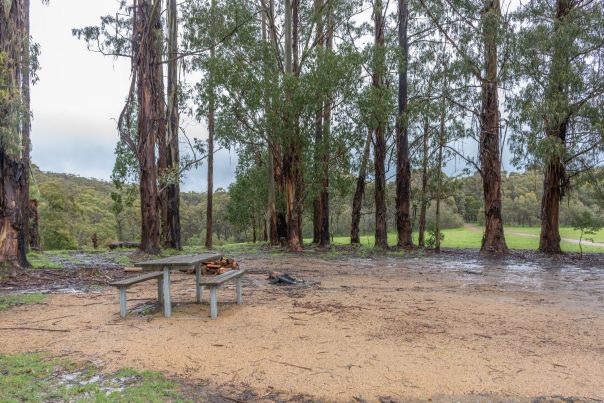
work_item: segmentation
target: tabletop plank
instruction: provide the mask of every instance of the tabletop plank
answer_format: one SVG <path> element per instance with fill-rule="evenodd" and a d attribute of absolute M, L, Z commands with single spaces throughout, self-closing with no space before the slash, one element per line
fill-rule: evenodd
<path fill-rule="evenodd" d="M 221 254 L 203 254 L 199 253 L 199 254 L 171 256 L 154 260 L 136 263 L 135 266 L 146 268 L 146 267 L 169 266 L 191 266 L 206 262 L 218 260 L 224 256 Z"/>

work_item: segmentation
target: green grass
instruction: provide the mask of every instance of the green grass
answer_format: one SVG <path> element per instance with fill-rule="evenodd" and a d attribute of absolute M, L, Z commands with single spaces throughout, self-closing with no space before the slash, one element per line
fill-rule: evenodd
<path fill-rule="evenodd" d="M 123 266 L 127 266 L 132 264 L 133 263 L 131 259 L 128 256 L 122 255 L 118 256 L 117 256 L 115 260 L 116 262 L 117 263 Z"/>
<path fill-rule="evenodd" d="M 442 231 L 445 237 L 442 243 L 442 247 L 447 248 L 479 248 L 482 240 L 482 228 L 477 227 L 478 231 L 470 228 L 462 227 L 464 228 L 446 229 Z M 506 240 L 508 247 L 512 249 L 531 250 L 537 250 L 540 238 L 513 234 L 522 232 L 539 236 L 540 227 L 506 227 L 505 232 Z M 579 239 L 579 231 L 564 226 L 561 230 L 561 236 L 575 239 Z M 562 241 L 561 244 L 562 251 L 573 252 L 580 252 L 579 244 Z M 374 238 L 373 234 L 360 236 L 361 245 L 365 247 L 372 247 L 374 244 Z M 350 238 L 346 236 L 334 237 L 334 244 L 339 245 L 344 245 L 349 244 Z M 604 252 L 604 248 L 600 247 L 591 246 L 583 244 L 583 252 Z M 604 229 L 594 236 L 594 241 L 599 242 L 604 242 Z M 388 238 L 389 245 L 396 245 L 396 233 L 389 233 Z M 414 232 L 414 240 L 417 244 L 417 238 L 418 234 Z M 305 239 L 305 242 L 311 242 L 311 239 Z"/>
<path fill-rule="evenodd" d="M 61 269 L 62 267 L 61 265 L 49 259 L 47 255 L 43 252 L 30 252 L 27 254 L 27 258 L 33 268 L 38 269 L 43 269 L 41 268 L 50 269 Z"/>
<path fill-rule="evenodd" d="M 561 237 L 566 238 L 579 239 L 580 235 L 580 230 L 576 230 L 572 227 L 560 227 L 560 233 Z M 540 227 L 506 227 L 506 231 L 512 232 L 527 233 L 539 235 L 540 231 Z M 587 238 L 592 239 L 596 242 L 604 243 L 604 228 L 593 235 L 584 235 L 584 240 Z"/>
<path fill-rule="evenodd" d="M 123 369 L 111 374 L 101 374 L 95 366 L 87 365 L 82 366 L 67 361 L 48 358 L 40 354 L 28 354 L 6 355 L 0 354 L 0 402 L 46 401 L 111 402 L 145 402 L 186 401 L 178 392 L 176 384 L 157 372 Z"/>
<path fill-rule="evenodd" d="M 25 305 L 32 304 L 38 304 L 44 302 L 48 295 L 37 293 L 29 293 L 27 294 L 20 294 L 4 295 L 0 296 L 0 312 L 11 308 L 15 306 Z"/>

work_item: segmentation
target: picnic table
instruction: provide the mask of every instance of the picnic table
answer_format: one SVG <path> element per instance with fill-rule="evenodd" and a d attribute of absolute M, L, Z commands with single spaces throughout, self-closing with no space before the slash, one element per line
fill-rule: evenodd
<path fill-rule="evenodd" d="M 184 255 L 174 256 L 148 261 L 136 263 L 136 266 L 140 267 L 145 271 L 163 271 L 163 280 L 162 291 L 164 312 L 164 316 L 169 317 L 171 316 L 170 272 L 174 270 L 195 269 L 196 289 L 196 302 L 201 304 L 201 265 L 208 262 L 218 260 L 222 258 L 223 254 L 193 254 L 191 255 Z"/>

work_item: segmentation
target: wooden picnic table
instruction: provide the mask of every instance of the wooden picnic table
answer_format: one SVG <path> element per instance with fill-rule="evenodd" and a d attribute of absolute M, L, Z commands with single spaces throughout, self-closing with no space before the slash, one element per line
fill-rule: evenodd
<path fill-rule="evenodd" d="M 224 255 L 214 253 L 212 254 L 198 254 L 173 256 L 144 262 L 140 262 L 134 265 L 142 268 L 145 271 L 163 271 L 163 285 L 162 290 L 163 298 L 164 316 L 169 317 L 171 316 L 170 272 L 173 270 L 194 269 L 196 276 L 196 302 L 201 304 L 201 294 L 202 290 L 200 285 L 201 275 L 201 264 L 221 259 Z"/>

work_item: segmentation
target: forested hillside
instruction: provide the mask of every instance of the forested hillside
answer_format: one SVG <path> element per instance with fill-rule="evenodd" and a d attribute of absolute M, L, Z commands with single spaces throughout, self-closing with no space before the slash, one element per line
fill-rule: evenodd
<path fill-rule="evenodd" d="M 92 247 L 95 233 L 100 248 L 113 241 L 135 241 L 139 238 L 140 224 L 140 203 L 135 190 L 131 202 L 116 203 L 116 190 L 113 183 L 74 175 L 43 172 L 35 168 L 31 195 L 39 200 L 40 232 L 43 249 L 70 249 Z M 266 190 L 240 180 L 230 186 L 229 191 L 218 189 L 214 193 L 214 243 L 253 241 L 255 232 L 256 240 L 265 240 L 264 215 Z M 540 223 L 540 204 L 542 188 L 542 175 L 534 170 L 526 173 L 512 173 L 503 175 L 504 221 L 506 225 L 534 226 Z M 449 180 L 451 190 L 442 207 L 441 224 L 443 228 L 461 227 L 464 223 L 483 223 L 484 214 L 482 209 L 480 176 L 476 175 Z M 202 245 L 205 239 L 206 211 L 206 193 L 181 192 L 181 228 L 183 245 Z M 565 226 L 572 225 L 572 212 L 588 210 L 597 217 L 603 214 L 601 200 L 592 185 L 582 184 L 566 197 L 561 206 L 560 223 Z M 350 234 L 352 186 L 344 186 L 331 198 L 330 217 L 333 236 L 345 236 Z M 366 198 L 363 204 L 360 228 L 362 234 L 371 234 L 375 225 L 373 211 L 374 207 L 373 198 Z M 391 182 L 386 185 L 388 207 L 394 206 L 395 184 Z M 430 230 L 434 225 L 434 201 L 428 206 L 427 225 Z M 418 202 L 412 204 L 413 228 L 418 228 Z M 307 218 L 303 233 L 305 238 L 312 237 L 312 222 Z M 393 209 L 389 209 L 388 228 L 394 228 L 395 219 Z M 370 193 L 374 187 L 371 181 L 366 188 Z M 310 208 L 305 208 L 305 215 L 310 215 Z"/>
<path fill-rule="evenodd" d="M 83 178 L 76 175 L 43 172 L 34 168 L 32 187 L 32 196 L 39 199 L 39 230 L 43 249 L 71 249 L 87 247 L 93 247 L 93 238 L 96 234 L 98 246 L 103 247 L 114 241 L 138 241 L 140 232 L 140 203 L 138 197 L 134 197 L 129 201 L 124 198 L 118 204 L 116 196 L 119 194 L 112 183 L 90 178 Z M 201 235 L 205 227 L 205 194 L 184 191 L 181 195 L 182 236 L 185 244 L 201 244 Z M 228 195 L 222 188 L 215 191 L 215 239 L 219 241 L 226 239 L 237 239 L 234 227 L 225 221 L 225 205 Z"/>

